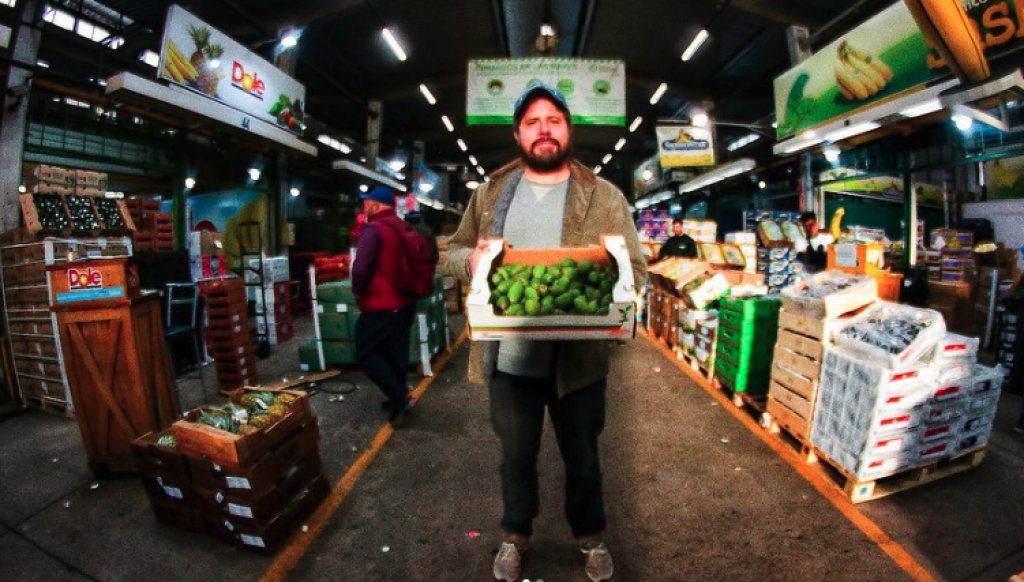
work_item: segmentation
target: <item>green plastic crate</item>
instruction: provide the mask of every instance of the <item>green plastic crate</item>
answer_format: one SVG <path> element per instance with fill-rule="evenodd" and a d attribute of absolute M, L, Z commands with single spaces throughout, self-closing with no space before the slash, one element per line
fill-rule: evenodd
<path fill-rule="evenodd" d="M 357 363 L 355 345 L 354 341 L 337 340 L 322 341 L 324 352 L 324 358 L 326 365 L 345 365 Z M 312 340 L 299 346 L 299 363 L 308 366 L 309 371 L 320 371 L 316 340 Z"/>
<path fill-rule="evenodd" d="M 754 374 L 745 373 L 740 371 L 730 363 L 720 358 L 715 359 L 715 375 L 721 384 L 735 392 L 742 392 L 750 394 L 763 394 L 768 392 L 770 372 L 765 372 Z"/>
<path fill-rule="evenodd" d="M 318 315 L 321 338 L 325 340 L 354 340 L 356 324 L 359 316 L 359 312 L 334 313 L 326 311 Z"/>
<path fill-rule="evenodd" d="M 356 299 L 352 289 L 350 280 L 323 283 L 317 286 L 317 301 L 324 302 L 344 303 L 346 304 L 355 305 Z"/>
<path fill-rule="evenodd" d="M 777 313 L 768 315 L 750 318 L 746 318 L 740 313 L 735 311 L 719 310 L 718 316 L 720 326 L 730 327 L 737 330 L 741 330 L 744 326 L 749 325 L 759 328 L 767 328 L 777 327 L 778 318 Z"/>
<path fill-rule="evenodd" d="M 773 317 L 777 319 L 778 313 L 781 306 L 781 300 L 777 297 L 755 297 L 736 299 L 725 297 L 720 300 L 719 312 L 727 311 L 739 315 L 741 319 L 746 320 L 765 317 Z"/>
<path fill-rule="evenodd" d="M 717 332 L 717 340 L 725 342 L 734 347 L 742 349 L 746 348 L 749 349 L 767 347 L 769 346 L 773 348 L 777 338 L 777 327 L 764 325 L 760 327 L 752 325 L 746 325 L 739 330 L 733 328 L 728 326 L 720 325 Z"/>
<path fill-rule="evenodd" d="M 716 358 L 720 361 L 724 360 L 728 364 L 742 374 L 757 374 L 770 369 L 773 357 L 773 349 L 762 348 L 758 346 L 749 345 L 745 348 L 738 348 L 719 341 L 716 347 Z"/>

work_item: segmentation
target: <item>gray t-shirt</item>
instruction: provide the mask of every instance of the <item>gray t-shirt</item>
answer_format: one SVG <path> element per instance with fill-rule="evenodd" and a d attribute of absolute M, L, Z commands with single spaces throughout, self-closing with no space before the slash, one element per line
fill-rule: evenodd
<path fill-rule="evenodd" d="M 563 217 L 568 187 L 568 180 L 555 184 L 540 184 L 531 182 L 524 177 L 519 183 L 506 217 L 503 237 L 515 248 L 548 248 L 561 246 Z M 504 373 L 533 377 L 549 377 L 553 371 L 554 342 L 531 340 L 505 340 L 500 343 L 496 368 Z"/>

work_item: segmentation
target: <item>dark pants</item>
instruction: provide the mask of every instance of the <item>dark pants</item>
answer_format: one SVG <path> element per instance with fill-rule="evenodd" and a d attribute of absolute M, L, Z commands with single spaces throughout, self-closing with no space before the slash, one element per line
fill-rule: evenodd
<path fill-rule="evenodd" d="M 391 408 L 397 410 L 404 406 L 404 402 L 408 394 L 407 372 L 409 365 L 409 347 L 411 326 L 415 315 L 415 306 L 411 305 L 396 311 L 365 311 L 361 313 L 356 325 L 356 357 L 359 364 L 372 381 L 377 385 L 387 398 Z"/>
<path fill-rule="evenodd" d="M 606 526 L 598 443 L 598 437 L 604 428 L 606 380 L 602 380 L 558 399 L 554 380 L 529 378 L 497 372 L 489 384 L 491 421 L 502 445 L 501 484 L 504 509 L 501 525 L 504 532 L 527 536 L 532 534 L 532 520 L 538 515 L 539 503 L 537 464 L 546 407 L 553 423 L 559 448 L 565 467 L 565 513 L 575 538 L 602 533 Z"/>

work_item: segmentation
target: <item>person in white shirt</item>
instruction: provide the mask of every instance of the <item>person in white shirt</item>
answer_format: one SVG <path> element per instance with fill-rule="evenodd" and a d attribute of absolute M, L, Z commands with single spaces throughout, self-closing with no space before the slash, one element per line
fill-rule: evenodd
<path fill-rule="evenodd" d="M 825 270 L 827 263 L 827 247 L 835 242 L 831 234 L 820 229 L 816 215 L 812 212 L 803 212 L 798 219 L 806 234 L 807 244 L 803 249 L 798 249 L 798 257 L 803 263 L 807 273 L 815 273 Z"/>

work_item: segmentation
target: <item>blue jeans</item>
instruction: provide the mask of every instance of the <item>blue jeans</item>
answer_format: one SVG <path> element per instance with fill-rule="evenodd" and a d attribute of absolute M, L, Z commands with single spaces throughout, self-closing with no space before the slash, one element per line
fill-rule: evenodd
<path fill-rule="evenodd" d="M 361 313 L 356 324 L 355 336 L 356 342 L 356 358 L 360 366 L 388 399 L 388 406 L 393 410 L 399 410 L 404 406 L 408 391 L 407 374 L 409 366 L 409 354 L 410 332 L 415 313 L 415 306 L 411 305 L 405 308 L 394 311 L 365 311 Z"/>
<path fill-rule="evenodd" d="M 502 446 L 501 483 L 504 512 L 500 524 L 503 531 L 529 537 L 532 533 L 532 521 L 538 515 L 539 501 L 537 464 L 543 428 L 545 407 L 550 415 L 565 468 L 565 515 L 576 538 L 602 533 L 606 527 L 598 439 L 604 427 L 606 407 L 606 381 L 602 380 L 559 399 L 554 380 L 523 377 L 496 372 L 489 385 L 491 422 Z"/>

